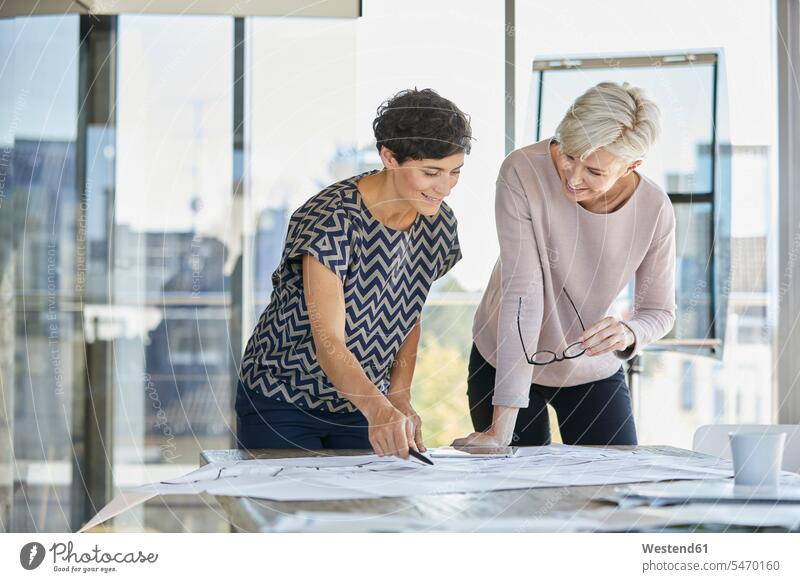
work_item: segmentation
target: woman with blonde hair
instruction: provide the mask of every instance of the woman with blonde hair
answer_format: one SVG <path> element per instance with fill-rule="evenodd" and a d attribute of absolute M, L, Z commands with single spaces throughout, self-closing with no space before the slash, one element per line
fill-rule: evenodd
<path fill-rule="evenodd" d="M 546 445 L 551 441 L 546 404 L 554 406 L 564 444 L 628 445 L 637 443 L 628 386 L 621 365 L 648 344 L 662 337 L 672 328 L 675 317 L 675 221 L 671 203 L 662 188 L 636 170 L 660 131 L 659 109 L 639 88 L 608 82 L 596 85 L 576 99 L 555 131 L 555 136 L 512 152 L 502 164 L 496 184 L 496 223 L 501 252 L 475 316 L 468 382 L 470 411 L 475 432 L 452 443 L 456 446 Z M 635 278 L 634 310 L 631 318 L 623 321 L 612 310 L 616 297 Z"/>

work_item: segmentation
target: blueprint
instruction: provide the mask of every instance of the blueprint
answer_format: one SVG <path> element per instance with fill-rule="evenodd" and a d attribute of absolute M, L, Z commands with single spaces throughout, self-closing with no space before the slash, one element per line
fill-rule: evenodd
<path fill-rule="evenodd" d="M 608 485 L 676 480 L 721 479 L 733 477 L 731 461 L 705 456 L 669 456 L 640 449 L 628 450 L 574 446 L 555 444 L 550 446 L 518 448 L 515 454 L 479 455 L 462 454 L 449 448 L 429 449 L 425 454 L 436 463 L 431 466 L 416 460 L 372 455 L 311 457 L 228 461 L 208 464 L 183 476 L 165 481 L 126 489 L 105 508 L 83 529 L 128 509 L 140 499 L 148 499 L 156 495 L 178 495 L 207 493 L 216 496 L 252 497 L 277 501 L 309 501 L 365 499 L 571 486 Z"/>
<path fill-rule="evenodd" d="M 243 496 L 281 501 L 357 499 L 581 485 L 607 485 L 681 479 L 716 479 L 732 477 L 731 461 L 709 457 L 671 457 L 642 451 L 552 445 L 520 449 L 514 456 L 465 456 L 439 455 L 436 448 L 427 453 L 436 463 L 431 466 L 412 459 L 371 455 L 252 460 L 243 460 L 208 464 L 180 478 L 138 487 L 136 491 L 164 494 L 183 494 L 204 491 L 213 495 Z"/>

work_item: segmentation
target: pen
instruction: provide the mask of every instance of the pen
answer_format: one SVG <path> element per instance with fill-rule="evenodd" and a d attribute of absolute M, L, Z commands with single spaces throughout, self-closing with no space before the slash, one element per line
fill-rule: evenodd
<path fill-rule="evenodd" d="M 410 448 L 409 449 L 409 455 L 414 458 L 423 462 L 429 465 L 433 465 L 434 463 L 428 458 L 416 451 Z"/>

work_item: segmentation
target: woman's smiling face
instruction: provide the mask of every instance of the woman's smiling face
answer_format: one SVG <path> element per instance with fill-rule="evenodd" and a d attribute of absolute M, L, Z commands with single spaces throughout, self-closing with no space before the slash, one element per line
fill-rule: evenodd
<path fill-rule="evenodd" d="M 462 151 L 444 158 L 438 159 L 407 160 L 402 164 L 398 164 L 392 157 L 392 163 L 386 164 L 391 176 L 395 190 L 399 197 L 408 203 L 420 214 L 427 216 L 433 216 L 438 212 L 444 199 L 448 196 L 458 182 L 465 155 Z"/>
<path fill-rule="evenodd" d="M 613 188 L 620 178 L 627 176 L 639 165 L 638 161 L 628 165 L 620 158 L 609 153 L 604 148 L 600 148 L 592 153 L 583 161 L 562 151 L 560 144 L 553 144 L 552 148 L 553 158 L 565 193 L 569 199 L 578 202 L 587 202 L 603 197 Z"/>

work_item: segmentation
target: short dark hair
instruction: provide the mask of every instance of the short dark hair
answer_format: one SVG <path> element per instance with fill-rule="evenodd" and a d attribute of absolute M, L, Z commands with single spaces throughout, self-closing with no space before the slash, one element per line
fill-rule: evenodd
<path fill-rule="evenodd" d="M 418 90 L 415 88 L 401 91 L 380 105 L 373 126 L 378 152 L 383 145 L 393 152 L 398 163 L 402 164 L 408 159 L 440 159 L 462 151 L 466 154 L 470 153 L 472 136 L 469 116 L 464 113 L 452 102 L 431 89 Z"/>

